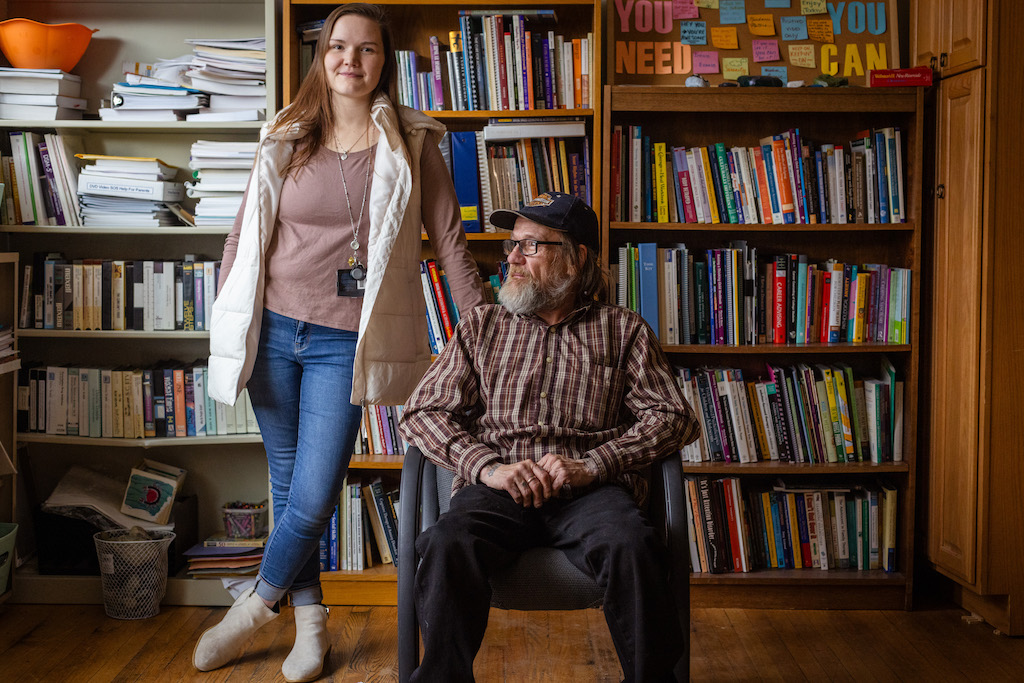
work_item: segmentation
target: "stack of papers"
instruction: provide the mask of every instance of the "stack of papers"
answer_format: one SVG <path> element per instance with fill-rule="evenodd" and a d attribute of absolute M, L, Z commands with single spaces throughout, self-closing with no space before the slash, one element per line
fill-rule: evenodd
<path fill-rule="evenodd" d="M 9 67 L 0 67 L 0 119 L 60 120 L 81 119 L 86 106 L 86 100 L 79 97 L 81 89 L 81 77 L 55 69 L 24 69 Z"/>
<path fill-rule="evenodd" d="M 243 196 L 259 142 L 227 142 L 199 140 L 192 145 L 189 166 L 193 173 L 194 180 L 185 183 L 188 196 L 198 199 L 195 210 L 195 225 L 200 226 L 217 226 L 232 225 L 241 206 Z"/>
<path fill-rule="evenodd" d="M 184 198 L 184 185 L 173 181 L 178 169 L 155 158 L 112 156 L 89 154 L 77 154 L 78 159 L 92 163 L 83 167 L 78 178 L 78 194 L 80 198 L 82 223 L 86 226 L 123 226 L 137 227 L 178 225 L 178 219 L 167 203 L 177 203 Z"/>
<path fill-rule="evenodd" d="M 193 577 L 215 577 L 255 575 L 259 568 L 263 553 L 263 547 L 208 547 L 204 544 L 197 544 L 184 553 L 188 560 L 188 574 Z"/>
<path fill-rule="evenodd" d="M 153 83 L 140 83 L 133 84 L 126 80 L 113 84 L 111 94 L 110 107 L 98 109 L 102 120 L 133 120 L 166 121 L 182 120 L 187 114 L 197 112 L 210 101 L 207 95 L 198 91 L 176 85 Z"/>
<path fill-rule="evenodd" d="M 225 121 L 264 120 L 267 94 L 266 85 L 266 60 L 265 37 L 240 39 L 190 39 L 185 41 L 193 46 L 193 56 L 189 68 L 184 75 L 191 87 L 209 95 L 209 103 L 198 112 L 187 116 L 190 121 Z"/>

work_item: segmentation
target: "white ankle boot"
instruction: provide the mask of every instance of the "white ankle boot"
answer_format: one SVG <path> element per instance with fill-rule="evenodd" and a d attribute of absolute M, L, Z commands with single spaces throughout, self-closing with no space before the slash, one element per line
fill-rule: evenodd
<path fill-rule="evenodd" d="M 322 673 L 325 661 L 330 649 L 327 628 L 328 609 L 321 604 L 296 606 L 294 612 L 296 635 L 294 646 L 282 666 L 282 674 L 289 683 L 298 683 L 316 680 Z"/>
<path fill-rule="evenodd" d="M 197 643 L 193 655 L 193 664 L 199 671 L 210 671 L 220 667 L 236 658 L 244 645 L 256 630 L 276 617 L 280 614 L 268 607 L 253 588 L 240 596 L 230 608 L 220 623 L 204 632 Z"/>

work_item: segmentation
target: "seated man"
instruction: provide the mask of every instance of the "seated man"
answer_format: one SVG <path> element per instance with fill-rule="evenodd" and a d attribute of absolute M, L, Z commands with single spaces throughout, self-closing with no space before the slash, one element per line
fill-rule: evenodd
<path fill-rule="evenodd" d="M 673 681 L 672 669 L 683 652 L 683 636 L 666 576 L 666 550 L 641 510 L 648 492 L 644 472 L 660 457 L 675 457 L 679 448 L 697 437 L 699 426 L 652 331 L 635 312 L 593 300 L 604 281 L 598 259 L 598 220 L 593 210 L 573 195 L 544 193 L 516 212 L 501 210 L 490 215 L 492 224 L 513 231 L 504 245 L 510 270 L 496 305 L 476 307 L 460 321 L 452 338 L 407 402 L 400 427 L 404 437 L 440 466 L 455 471 L 451 509 L 417 539 L 416 548 L 423 560 L 416 574 L 415 599 L 425 653 L 412 681 L 473 681 L 473 662 L 486 630 L 491 594 L 488 576 L 512 563 L 521 552 L 538 544 L 557 547 L 604 589 L 604 612 L 626 681 Z"/>

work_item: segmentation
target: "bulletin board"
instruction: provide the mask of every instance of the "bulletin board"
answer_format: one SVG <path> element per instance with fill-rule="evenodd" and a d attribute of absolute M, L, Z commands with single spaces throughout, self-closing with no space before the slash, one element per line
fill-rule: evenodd
<path fill-rule="evenodd" d="M 779 77 L 784 82 L 803 80 L 808 86 L 821 72 L 848 78 L 850 85 L 867 85 L 869 69 L 899 68 L 899 33 L 897 23 L 897 0 L 830 2 L 823 0 L 608 0 L 608 82 L 614 85 L 684 85 L 686 78 L 696 73 L 713 85 L 745 75 Z"/>

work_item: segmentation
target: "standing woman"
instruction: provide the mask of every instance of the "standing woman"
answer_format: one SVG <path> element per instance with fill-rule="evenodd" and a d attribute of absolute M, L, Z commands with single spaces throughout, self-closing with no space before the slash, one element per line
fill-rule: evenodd
<path fill-rule="evenodd" d="M 243 206 L 225 243 L 220 286 L 211 326 L 210 393 L 217 400 L 232 404 L 247 385 L 268 456 L 275 524 L 268 540 L 255 587 L 238 598 L 219 624 L 202 634 L 192 656 L 196 668 L 207 672 L 233 660 L 256 629 L 277 616 L 279 601 L 287 594 L 295 608 L 296 640 L 281 670 L 288 681 L 310 681 L 320 676 L 329 647 L 319 574 L 319 541 L 338 501 L 365 404 L 403 404 L 430 363 L 419 263 L 423 227 L 448 275 L 456 302 L 462 312 L 483 302 L 475 264 L 468 252 L 451 179 L 437 145 L 445 127 L 419 112 L 393 105 L 389 95 L 396 69 L 391 34 L 382 8 L 354 2 L 337 8 L 326 19 L 311 68 L 294 101 L 264 128 Z"/>

